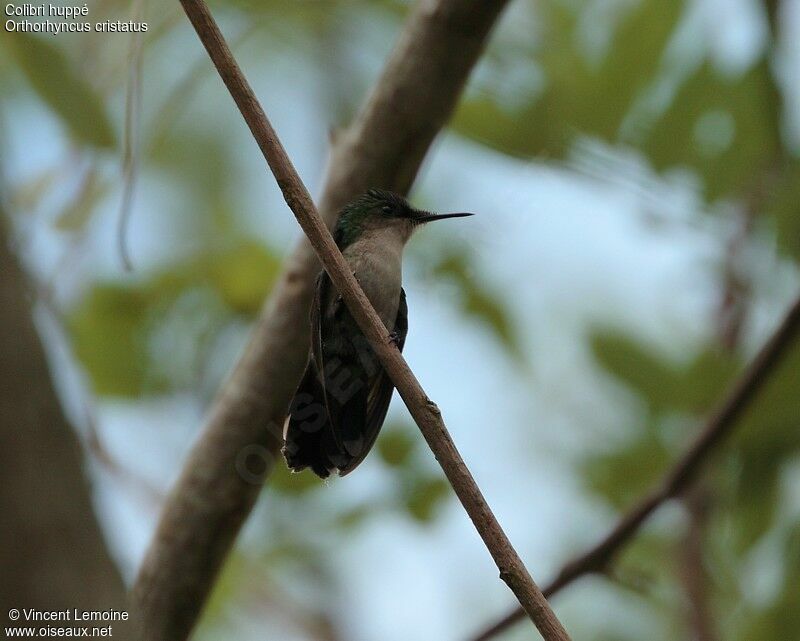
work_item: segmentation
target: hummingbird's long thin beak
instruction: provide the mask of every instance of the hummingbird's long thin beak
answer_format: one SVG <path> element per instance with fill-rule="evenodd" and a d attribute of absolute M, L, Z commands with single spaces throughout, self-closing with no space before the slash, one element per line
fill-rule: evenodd
<path fill-rule="evenodd" d="M 464 212 L 457 213 L 435 214 L 424 212 L 415 218 L 415 222 L 424 223 L 451 218 L 456 218 L 472 216 L 475 214 Z"/>

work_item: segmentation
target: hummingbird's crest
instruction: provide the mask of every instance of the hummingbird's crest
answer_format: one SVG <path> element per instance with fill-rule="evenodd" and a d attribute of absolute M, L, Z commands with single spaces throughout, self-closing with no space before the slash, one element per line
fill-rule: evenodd
<path fill-rule="evenodd" d="M 341 251 L 358 239 L 368 224 L 378 222 L 383 219 L 387 220 L 401 218 L 408 219 L 413 217 L 414 210 L 404 198 L 392 192 L 380 189 L 374 188 L 369 190 L 343 208 L 338 221 L 334 235 L 335 239 Z"/>

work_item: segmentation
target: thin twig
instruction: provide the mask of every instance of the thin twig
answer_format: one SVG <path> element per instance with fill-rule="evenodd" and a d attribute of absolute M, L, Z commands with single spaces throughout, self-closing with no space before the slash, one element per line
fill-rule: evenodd
<path fill-rule="evenodd" d="M 685 601 L 692 641 L 716 641 L 719 637 L 717 633 L 710 592 L 712 581 L 705 563 L 705 544 L 711 498 L 710 493 L 700 483 L 686 492 L 682 498 L 688 520 L 687 531 L 680 541 L 676 552 L 678 557 L 678 574 L 685 593 Z"/>
<path fill-rule="evenodd" d="M 531 577 L 496 519 L 451 439 L 437 406 L 427 397 L 359 285 L 291 162 L 251 88 L 239 68 L 204 0 L 180 0 L 186 13 L 244 118 L 265 158 L 287 203 L 315 250 L 330 278 L 394 384 L 424 436 L 455 492 L 474 524 L 499 569 L 502 580 L 507 583 L 546 641 L 567 641 L 569 637 Z"/>
<path fill-rule="evenodd" d="M 280 461 L 281 426 L 307 361 L 309 338 L 308 314 L 316 275 L 321 267 L 308 241 L 302 238 L 286 261 L 239 360 L 211 406 L 201 434 L 188 453 L 181 472 L 168 497 L 134 586 L 134 603 L 149 638 L 169 641 L 186 638 L 197 620 L 218 573 L 272 468 Z M 327 223 L 332 226 L 341 207 L 372 185 L 403 193 L 407 192 L 431 144 L 451 114 L 467 80 L 508 0 L 418 0 L 413 6 L 388 59 L 357 117 L 337 138 L 329 160 L 319 210 Z"/>
<path fill-rule="evenodd" d="M 784 354 L 800 332 L 800 297 L 792 305 L 781 323 L 715 411 L 709 417 L 704 428 L 687 451 L 665 475 L 659 485 L 637 503 L 629 512 L 622 516 L 613 529 L 598 543 L 587 551 L 568 562 L 543 590 L 543 594 L 548 598 L 573 581 L 587 574 L 604 571 L 617 553 L 636 533 L 645 520 L 661 505 L 680 494 L 695 477 L 715 447 L 719 446 L 730 433 L 743 412 L 776 368 Z M 524 612 L 519 609 L 515 609 L 474 637 L 471 641 L 486 641 L 505 630 L 524 617 Z"/>
<path fill-rule="evenodd" d="M 143 48 L 144 36 L 143 32 L 135 32 L 131 34 L 128 53 L 129 63 L 126 90 L 122 170 L 123 188 L 117 227 L 117 242 L 120 258 L 125 271 L 133 271 L 133 265 L 128 247 L 128 228 L 132 211 L 134 194 L 137 178 L 139 159 L 139 126 L 141 107 Z M 142 20 L 145 0 L 134 0 L 132 18 L 136 23 Z"/>

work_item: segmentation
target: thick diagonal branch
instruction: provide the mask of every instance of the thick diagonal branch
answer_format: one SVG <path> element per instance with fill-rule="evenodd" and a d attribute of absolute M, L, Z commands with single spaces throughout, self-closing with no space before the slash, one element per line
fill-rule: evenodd
<path fill-rule="evenodd" d="M 603 571 L 621 548 L 631 540 L 641 526 L 656 509 L 669 500 L 679 495 L 694 479 L 715 448 L 719 446 L 732 431 L 737 421 L 776 368 L 784 355 L 800 333 L 800 297 L 793 304 L 778 327 L 714 413 L 710 415 L 703 429 L 686 452 L 666 474 L 659 484 L 627 513 L 623 515 L 615 526 L 599 543 L 567 563 L 543 591 L 548 598 L 573 581 L 587 574 Z M 472 641 L 486 641 L 505 630 L 524 617 L 524 611 L 517 608 L 506 615 L 477 635 Z"/>
<path fill-rule="evenodd" d="M 135 582 L 133 601 L 146 638 L 165 640 L 185 639 L 194 625 L 219 569 L 270 470 L 281 441 L 280 427 L 305 364 L 308 346 L 308 307 L 319 264 L 309 244 L 304 240 L 289 259 L 254 329 L 249 342 L 231 376 L 212 405 L 203 433 L 188 455 L 181 474 L 166 503 L 154 537 Z M 336 139 L 320 204 L 320 213 L 330 225 L 341 206 L 368 187 L 377 186 L 404 192 L 409 188 L 429 146 L 453 110 L 465 82 L 507 0 L 422 0 L 416 5 L 381 76 L 356 121 Z"/>
<path fill-rule="evenodd" d="M 426 395 L 367 298 L 338 248 L 249 85 L 240 70 L 215 22 L 203 0 L 181 0 L 183 7 L 254 136 L 289 206 L 313 247 L 336 288 L 394 384 L 497 565 L 501 575 L 546 641 L 568 641 L 569 637 L 530 575 L 497 521 L 451 439 L 437 407 Z"/>

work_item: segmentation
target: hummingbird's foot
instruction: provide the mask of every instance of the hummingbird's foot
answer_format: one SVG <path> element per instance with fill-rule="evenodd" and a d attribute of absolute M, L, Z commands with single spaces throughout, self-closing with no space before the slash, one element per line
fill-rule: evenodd
<path fill-rule="evenodd" d="M 389 341 L 388 342 L 394 345 L 399 348 L 400 346 L 401 338 L 400 334 L 396 331 L 390 332 L 388 337 Z"/>

